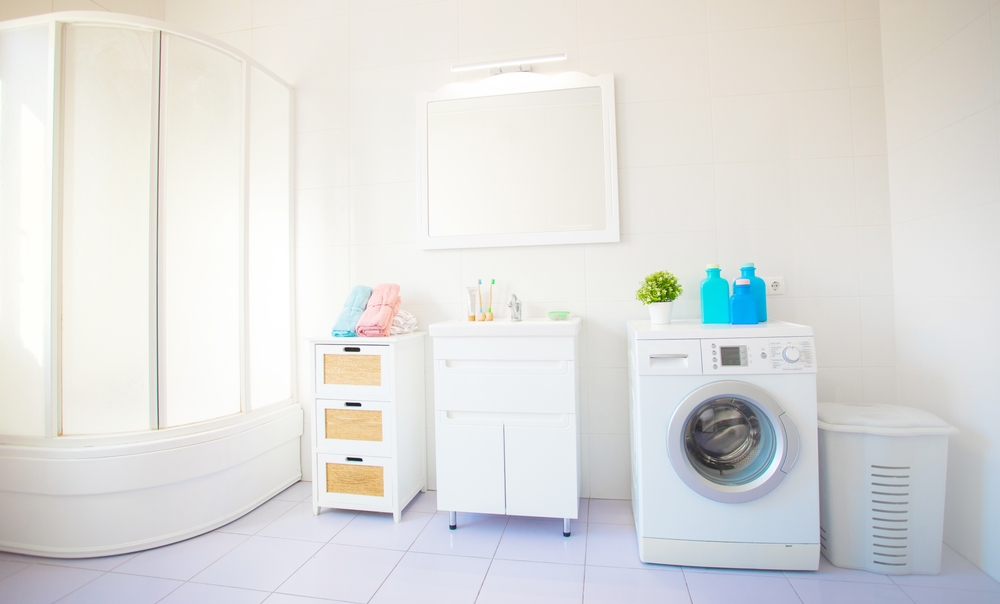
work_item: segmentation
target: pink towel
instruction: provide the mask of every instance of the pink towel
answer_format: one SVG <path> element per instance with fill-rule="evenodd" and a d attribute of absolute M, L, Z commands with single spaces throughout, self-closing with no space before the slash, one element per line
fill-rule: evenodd
<path fill-rule="evenodd" d="M 401 300 L 399 296 L 400 285 L 383 283 L 376 286 L 373 291 L 366 308 L 360 318 L 356 328 L 356 333 L 360 336 L 368 337 L 389 336 L 393 318 L 400 307 Z"/>

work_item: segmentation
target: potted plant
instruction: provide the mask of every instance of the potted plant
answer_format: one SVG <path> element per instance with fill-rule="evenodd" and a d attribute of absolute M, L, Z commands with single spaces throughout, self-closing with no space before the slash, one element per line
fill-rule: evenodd
<path fill-rule="evenodd" d="M 636 293 L 636 298 L 649 308 L 651 323 L 655 325 L 669 324 L 672 310 L 672 302 L 684 292 L 675 275 L 667 271 L 659 271 L 646 276 L 643 283 Z"/>

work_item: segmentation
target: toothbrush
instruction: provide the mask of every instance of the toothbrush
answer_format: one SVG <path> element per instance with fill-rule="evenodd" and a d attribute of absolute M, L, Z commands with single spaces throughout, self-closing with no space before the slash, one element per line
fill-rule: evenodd
<path fill-rule="evenodd" d="M 493 286 L 495 283 L 495 279 L 492 279 L 490 285 L 488 306 L 486 314 L 486 321 L 492 321 L 493 319 L 492 304 L 492 300 Z"/>
<path fill-rule="evenodd" d="M 485 313 L 483 313 L 482 295 L 481 291 L 482 279 L 479 279 L 478 284 L 477 290 L 478 300 L 478 304 L 477 321 L 485 321 Z"/>

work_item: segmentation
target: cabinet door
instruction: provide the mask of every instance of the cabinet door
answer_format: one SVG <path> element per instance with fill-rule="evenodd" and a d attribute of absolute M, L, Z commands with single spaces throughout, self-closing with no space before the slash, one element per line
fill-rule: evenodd
<path fill-rule="evenodd" d="M 438 509 L 442 510 L 500 514 L 505 514 L 504 469 L 504 427 L 501 420 L 488 414 L 438 411 L 436 425 Z"/>
<path fill-rule="evenodd" d="M 546 517 L 576 518 L 578 511 L 577 452 L 575 414 L 525 414 L 522 418 L 510 418 L 505 421 L 506 501 L 506 514 Z"/>

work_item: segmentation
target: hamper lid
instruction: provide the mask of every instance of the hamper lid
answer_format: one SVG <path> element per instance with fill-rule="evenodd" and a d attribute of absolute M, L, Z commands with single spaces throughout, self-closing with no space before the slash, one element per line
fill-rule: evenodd
<path fill-rule="evenodd" d="M 834 432 L 860 433 L 882 435 L 948 435 L 959 431 L 931 413 L 916 408 L 894 405 L 867 405 L 820 402 L 818 406 L 818 429 Z"/>

